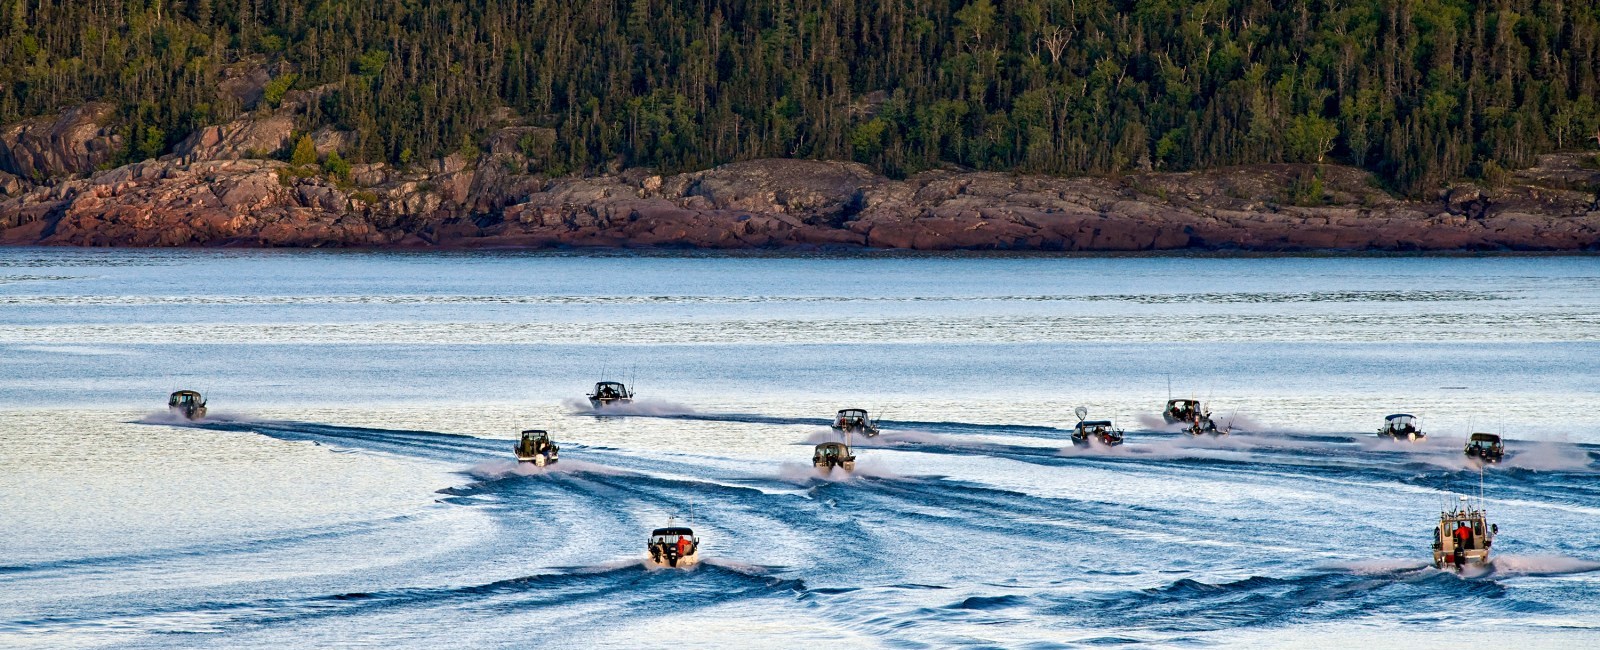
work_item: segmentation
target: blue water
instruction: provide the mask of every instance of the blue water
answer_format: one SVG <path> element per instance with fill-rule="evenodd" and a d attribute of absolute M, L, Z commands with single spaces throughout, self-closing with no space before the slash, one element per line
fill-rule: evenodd
<path fill-rule="evenodd" d="M 0 262 L 0 645 L 55 647 L 489 647 L 641 645 L 919 647 L 1406 645 L 1474 638 L 1536 646 L 1582 647 L 1600 640 L 1600 260 L 1589 257 L 1387 258 L 1093 258 L 858 255 L 854 257 L 1 249 Z M 1469 431 L 1501 432 L 1511 440 L 1507 461 L 1480 474 L 1486 505 L 1501 529 L 1494 568 L 1465 578 L 1428 568 L 1428 539 L 1440 504 L 1479 490 L 1480 472 L 1459 450 Z M 884 436 L 857 444 L 857 475 L 821 477 L 808 467 L 811 445 L 830 439 L 826 417 L 842 406 L 868 407 L 883 418 Z M 670 520 L 690 521 L 703 538 L 706 563 L 690 572 L 646 569 L 643 535 Z M 1166 429 L 1157 414 L 1169 395 L 1203 398 L 1235 435 L 1193 441 Z M 1123 448 L 1076 450 L 1065 440 L 1078 405 L 1129 430 Z M 551 429 L 564 460 L 546 472 L 516 467 L 508 450 L 516 430 Z M 599 378 L 632 380 L 641 398 L 626 414 L 596 417 L 579 398 Z M 1378 441 L 1372 433 L 1387 412 L 1415 412 L 1430 438 L 1414 445 Z M 211 418 L 177 423 L 162 412 L 166 394 L 182 387 L 206 392 Z"/>

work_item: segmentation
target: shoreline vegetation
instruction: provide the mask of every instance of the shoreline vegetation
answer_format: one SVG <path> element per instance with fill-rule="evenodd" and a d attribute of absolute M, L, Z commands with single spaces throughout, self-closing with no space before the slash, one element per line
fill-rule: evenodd
<path fill-rule="evenodd" d="M 1366 0 L 1282 4 L 1236 0 L 909 0 L 875 3 L 606 0 L 526 4 L 460 0 L 135 0 L 110 2 L 0 4 L 0 244 L 93 246 L 614 247 L 1107 251 L 1596 251 L 1600 243 L 1600 8 L 1534 1 Z"/>

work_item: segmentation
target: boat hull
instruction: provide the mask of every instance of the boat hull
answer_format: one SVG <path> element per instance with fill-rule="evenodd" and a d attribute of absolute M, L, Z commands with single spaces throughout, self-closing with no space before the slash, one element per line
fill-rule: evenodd
<path fill-rule="evenodd" d="M 848 427 L 833 425 L 831 427 L 834 431 L 856 435 L 860 435 L 870 438 L 875 437 L 879 435 L 879 430 L 875 427 L 864 427 L 862 426 Z"/>
<path fill-rule="evenodd" d="M 204 419 L 208 410 L 203 406 L 191 408 L 179 407 L 174 407 L 169 407 L 169 411 L 176 415 L 192 421 Z"/>
<path fill-rule="evenodd" d="M 653 556 L 647 554 L 646 564 L 654 568 L 670 568 L 685 569 L 697 565 L 700 561 L 697 549 L 695 551 L 683 556 L 675 558 L 667 557 L 658 560 Z"/>
<path fill-rule="evenodd" d="M 1459 562 L 1454 552 L 1450 552 L 1435 550 L 1433 554 L 1433 566 L 1438 569 L 1455 571 L 1465 568 L 1482 568 L 1491 565 L 1490 551 L 1486 549 L 1471 549 L 1460 551 Z"/>
<path fill-rule="evenodd" d="M 1072 442 L 1079 447 L 1089 447 L 1095 444 L 1109 447 L 1120 446 L 1124 441 L 1120 438 L 1108 439 L 1092 438 L 1081 438 L 1073 437 Z"/>
<path fill-rule="evenodd" d="M 590 397 L 589 400 L 593 409 L 603 409 L 618 404 L 629 404 L 633 401 L 632 398 L 600 398 Z"/>
<path fill-rule="evenodd" d="M 532 464 L 539 467 L 543 467 L 558 462 L 558 455 L 541 453 L 540 454 L 526 455 L 519 453 L 517 456 L 519 462 Z"/>

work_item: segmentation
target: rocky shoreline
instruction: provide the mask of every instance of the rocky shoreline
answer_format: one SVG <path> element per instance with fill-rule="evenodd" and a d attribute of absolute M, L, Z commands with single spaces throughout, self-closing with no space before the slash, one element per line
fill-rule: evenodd
<path fill-rule="evenodd" d="M 1490 189 L 1464 184 L 1444 190 L 1433 200 L 1407 200 L 1387 194 L 1366 171 L 1341 166 L 1267 165 L 1181 173 L 1142 172 L 1111 178 L 1064 178 L 967 171 L 932 171 L 895 181 L 856 163 L 781 159 L 752 160 L 689 173 L 661 175 L 639 168 L 597 177 L 545 177 L 516 144 L 539 133 L 535 127 L 504 126 L 472 160 L 459 155 L 399 169 L 382 164 L 358 165 L 336 174 L 267 157 L 290 146 L 296 122 L 286 113 L 260 115 L 197 131 L 162 158 L 106 169 L 120 139 L 102 125 L 108 111 L 90 104 L 0 131 L 0 245 L 450 248 L 548 248 L 575 247 L 753 249 L 857 247 L 867 249 L 1067 251 L 1600 251 L 1600 172 L 1591 153 L 1552 154 Z M 339 150 L 341 133 L 324 128 L 312 134 L 322 155 Z"/>

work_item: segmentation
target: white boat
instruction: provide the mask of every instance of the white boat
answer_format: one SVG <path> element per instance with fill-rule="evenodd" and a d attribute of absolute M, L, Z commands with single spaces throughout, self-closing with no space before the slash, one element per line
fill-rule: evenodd
<path fill-rule="evenodd" d="M 1401 413 L 1386 416 L 1384 424 L 1378 431 L 1379 436 L 1399 440 L 1403 439 L 1413 441 L 1424 439 L 1425 435 L 1417 425 L 1415 415 Z"/>
<path fill-rule="evenodd" d="M 686 568 L 698 564 L 700 559 L 698 553 L 699 541 L 691 528 L 670 526 L 653 530 L 647 545 L 647 560 L 651 565 L 662 568 Z"/>
<path fill-rule="evenodd" d="M 1088 408 L 1080 406 L 1075 409 L 1075 414 L 1079 420 L 1074 427 L 1070 437 L 1075 446 L 1087 447 L 1096 441 L 1105 446 L 1115 446 L 1123 443 L 1123 431 L 1115 426 L 1111 420 L 1087 420 Z"/>
<path fill-rule="evenodd" d="M 624 404 L 633 402 L 634 393 L 630 388 L 621 382 L 609 381 L 597 382 L 593 392 L 587 395 L 592 407 L 598 409 L 620 403 Z"/>
<path fill-rule="evenodd" d="M 1169 399 L 1162 415 L 1168 425 L 1192 422 L 1194 417 L 1204 412 L 1199 400 L 1193 399 Z"/>
<path fill-rule="evenodd" d="M 848 434 L 860 434 L 870 438 L 879 435 L 879 430 L 876 424 L 870 417 L 866 409 L 842 409 L 837 412 L 834 420 L 831 425 L 832 429 Z"/>
<path fill-rule="evenodd" d="M 559 460 L 559 448 L 550 441 L 548 433 L 543 430 L 523 430 L 519 442 L 513 449 L 520 463 L 531 463 L 540 467 L 555 463 Z"/>

